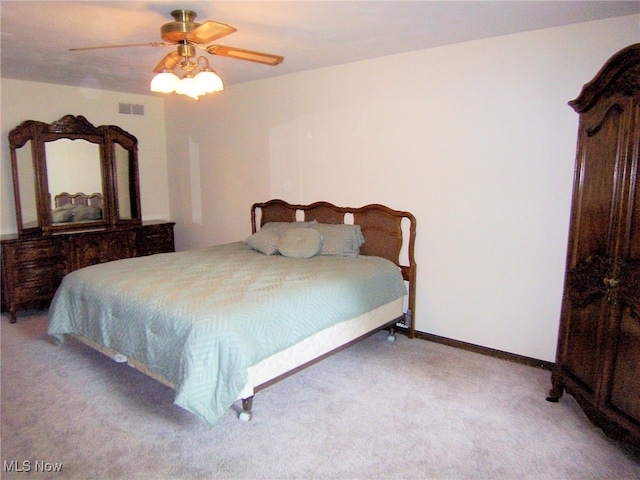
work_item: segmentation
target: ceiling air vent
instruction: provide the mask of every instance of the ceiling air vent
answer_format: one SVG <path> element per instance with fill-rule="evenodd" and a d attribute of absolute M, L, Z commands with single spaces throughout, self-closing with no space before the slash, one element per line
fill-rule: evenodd
<path fill-rule="evenodd" d="M 144 106 L 139 104 L 119 103 L 119 114 L 135 115 L 144 116 Z"/>

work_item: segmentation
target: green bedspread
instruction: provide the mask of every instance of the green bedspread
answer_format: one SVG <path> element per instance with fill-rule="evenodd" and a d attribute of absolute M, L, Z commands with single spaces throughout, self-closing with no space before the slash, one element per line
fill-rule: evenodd
<path fill-rule="evenodd" d="M 140 362 L 175 385 L 176 391 L 175 403 L 213 425 L 234 402 L 247 381 L 247 368 L 263 359 L 337 323 L 360 315 L 405 295 L 406 289 L 398 268 L 393 263 L 381 258 L 361 256 L 356 258 L 318 256 L 308 259 L 293 259 L 280 256 L 266 256 L 251 249 L 241 242 L 208 248 L 122 260 L 91 266 L 71 273 L 65 277 L 50 306 L 48 331 L 61 345 L 65 334 L 78 334 Z"/>

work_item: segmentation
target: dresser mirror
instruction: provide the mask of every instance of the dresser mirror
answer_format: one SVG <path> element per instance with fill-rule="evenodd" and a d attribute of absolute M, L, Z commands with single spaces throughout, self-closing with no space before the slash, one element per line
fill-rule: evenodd
<path fill-rule="evenodd" d="M 137 191 L 132 187 L 137 187 L 137 181 L 133 180 L 137 173 L 133 168 L 135 164 L 132 157 L 132 152 L 118 143 L 114 143 L 115 178 L 117 197 L 117 209 L 119 219 L 126 220 L 132 220 L 138 217 L 136 197 L 137 199 Z"/>
<path fill-rule="evenodd" d="M 12 149 L 12 158 L 14 182 L 14 189 L 16 196 L 16 205 L 22 205 L 17 210 L 17 215 L 18 227 L 20 231 L 30 230 L 39 226 L 38 214 L 36 196 L 36 183 L 31 141 L 27 141 L 22 148 L 16 149 Z"/>
<path fill-rule="evenodd" d="M 82 116 L 68 115 L 51 124 L 31 120 L 24 122 L 10 132 L 9 137 L 13 175 L 16 212 L 19 234 L 48 234 L 95 229 L 112 229 L 141 224 L 138 169 L 137 164 L 137 138 L 116 126 L 105 126 L 95 127 Z"/>
<path fill-rule="evenodd" d="M 104 205 L 99 200 L 97 205 L 88 208 L 96 209 L 89 214 L 78 215 L 79 209 L 71 202 L 60 205 L 60 194 L 78 192 L 88 194 L 94 194 L 96 199 L 103 199 L 103 180 L 101 172 L 101 157 L 99 144 L 90 142 L 82 139 L 72 140 L 63 138 L 45 142 L 45 152 L 48 190 L 53 197 L 52 206 L 52 225 L 56 226 L 68 223 L 75 223 L 81 220 L 85 222 L 99 223 L 103 218 Z"/>

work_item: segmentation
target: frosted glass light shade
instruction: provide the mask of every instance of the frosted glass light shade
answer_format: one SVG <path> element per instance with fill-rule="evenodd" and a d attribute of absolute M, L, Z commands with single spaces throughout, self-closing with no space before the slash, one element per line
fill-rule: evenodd
<path fill-rule="evenodd" d="M 203 94 L 198 88 L 194 77 L 190 75 L 186 75 L 179 83 L 176 89 L 176 93 L 186 95 L 193 98 L 197 100 L 199 96 Z"/>
<path fill-rule="evenodd" d="M 174 74 L 170 72 L 162 72 L 153 77 L 151 83 L 150 88 L 152 92 L 169 93 L 176 91 L 181 79 Z"/>
<path fill-rule="evenodd" d="M 183 68 L 187 71 L 182 79 L 168 69 L 165 69 L 152 78 L 150 88 L 152 92 L 169 93 L 173 92 L 191 97 L 196 100 L 201 96 L 214 92 L 218 92 L 224 90 L 224 86 L 220 77 L 207 64 L 195 76 L 192 72 L 194 65 L 189 65 L 189 69 Z"/>
<path fill-rule="evenodd" d="M 223 83 L 221 79 L 213 70 L 204 69 L 195 76 L 195 80 L 197 87 L 201 92 L 205 93 L 209 93 L 223 91 L 224 87 Z"/>

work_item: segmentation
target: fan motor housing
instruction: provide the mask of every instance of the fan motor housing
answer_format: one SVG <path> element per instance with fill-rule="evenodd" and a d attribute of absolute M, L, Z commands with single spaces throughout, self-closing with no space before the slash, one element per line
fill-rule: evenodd
<path fill-rule="evenodd" d="M 161 28 L 161 38 L 166 41 L 171 42 L 178 42 L 186 39 L 187 34 L 199 26 L 201 24 L 194 22 L 197 13 L 189 10 L 175 10 L 171 12 L 171 14 L 175 21 L 164 24 Z"/>

